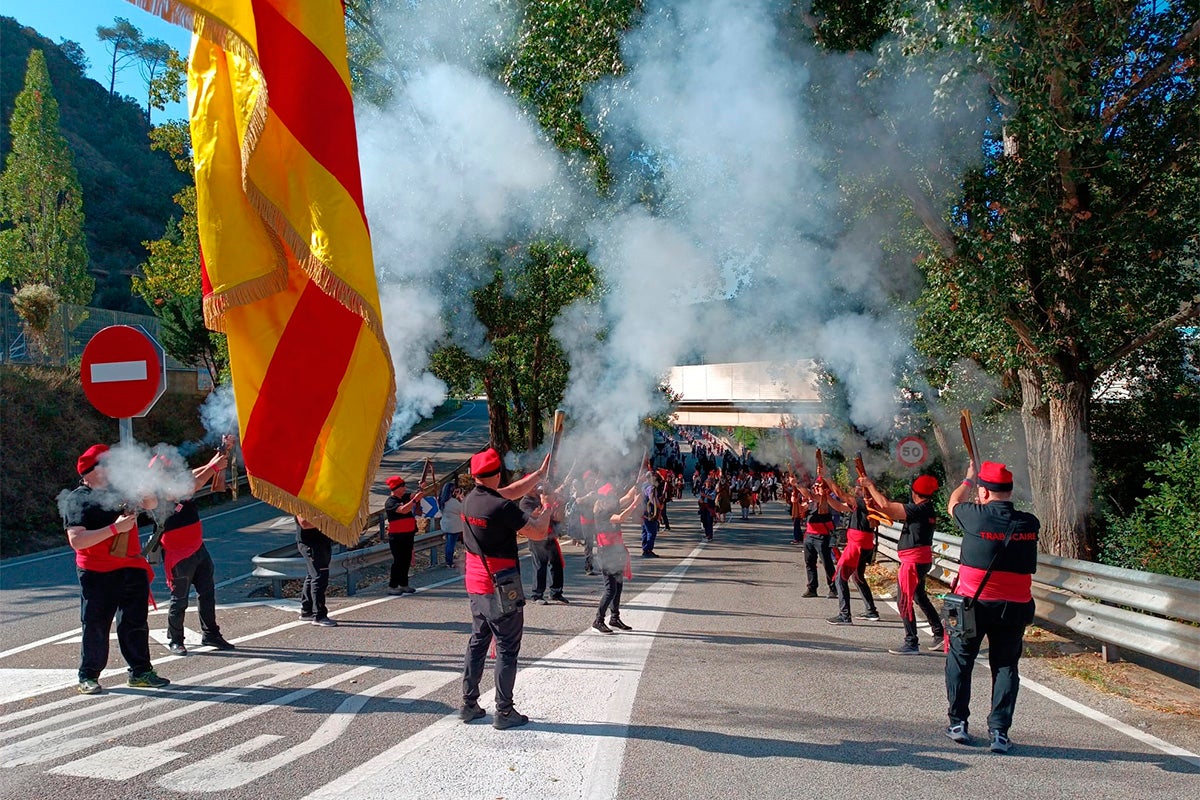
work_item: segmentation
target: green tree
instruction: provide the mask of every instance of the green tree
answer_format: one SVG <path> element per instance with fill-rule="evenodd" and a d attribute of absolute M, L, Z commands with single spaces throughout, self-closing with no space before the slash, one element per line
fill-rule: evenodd
<path fill-rule="evenodd" d="M 98 26 L 96 30 L 98 40 L 104 42 L 111 55 L 109 96 L 115 95 L 115 81 L 118 74 L 125 69 L 139 61 L 142 44 L 142 32 L 126 18 L 115 17 L 112 26 Z"/>
<path fill-rule="evenodd" d="M 1159 452 L 1159 458 L 1148 465 L 1155 478 L 1147 481 L 1148 496 L 1139 500 L 1133 514 L 1116 516 L 1111 522 L 1111 531 L 1101 542 L 1101 554 L 1105 563 L 1200 581 L 1200 507 L 1194 502 L 1200 489 L 1200 426 L 1182 432 L 1181 444 L 1164 446 Z"/>
<path fill-rule="evenodd" d="M 449 385 L 452 391 L 481 387 L 488 398 L 492 446 L 505 453 L 517 442 L 530 450 L 542 444 L 546 419 L 563 397 L 569 369 L 565 354 L 551 332 L 554 322 L 563 308 L 579 299 L 590 297 L 598 290 L 598 275 L 584 254 L 559 242 L 535 242 L 518 262 L 505 267 L 498 256 L 489 261 L 490 281 L 470 292 L 472 310 L 484 328 L 487 353 L 475 357 L 459 344 L 447 343 L 434 354 L 430 370 Z"/>
<path fill-rule="evenodd" d="M 216 384 L 229 365 L 226 337 L 207 328 L 204 321 L 200 267 L 201 258 L 196 209 L 196 190 L 192 183 L 179 190 L 174 199 L 182 212 L 180 219 L 169 222 L 162 238 L 143 243 L 150 255 L 142 265 L 141 274 L 132 277 L 132 288 L 152 309 L 161 322 L 162 344 L 169 354 L 181 362 L 205 367 Z M 163 151 L 170 155 L 180 171 L 190 175 L 192 171 L 190 130 L 187 121 L 174 121 L 154 128 L 150 135 L 152 149 Z"/>
<path fill-rule="evenodd" d="M 844 49 L 864 49 L 855 34 L 884 19 L 895 36 L 879 42 L 879 60 L 864 74 L 850 106 L 871 112 L 861 129 L 871 146 L 893 166 L 894 193 L 879 192 L 878 203 L 901 196 L 920 231 L 920 268 L 928 283 L 918 303 L 919 348 L 946 368 L 965 356 L 1001 380 L 1020 406 L 1035 509 L 1043 522 L 1043 547 L 1060 555 L 1087 559 L 1093 551 L 1089 537 L 1091 398 L 1098 381 L 1108 370 L 1200 314 L 1200 272 L 1195 257 L 1200 238 L 1200 91 L 1195 47 L 1200 36 L 1200 10 L 1195 3 L 1156 4 L 1113 0 L 1040 0 L 1019 4 L 980 0 L 890 3 L 860 0 L 837 12 L 852 23 L 824 28 L 835 14 L 805 20 Z M 981 144 L 981 165 L 948 182 L 958 168 L 950 152 L 937 152 L 904 135 L 907 109 L 893 114 L 872 104 L 891 78 L 941 64 L 938 99 L 952 98 L 969 81 L 987 86 L 987 120 Z M 949 196 L 937 187 L 954 186 Z"/>
<path fill-rule="evenodd" d="M 92 296 L 94 281 L 88 274 L 88 256 L 83 230 L 82 195 L 71 152 L 59 129 L 59 110 L 49 79 L 43 52 L 34 49 L 28 58 L 25 86 L 16 99 L 10 130 L 12 144 L 0 182 L 0 224 L 11 226 L 0 232 L 0 279 L 9 278 L 18 286 L 33 282 L 49 286 L 63 301 L 85 305 Z"/>
<path fill-rule="evenodd" d="M 185 91 L 185 75 L 183 69 L 187 66 L 176 50 L 160 39 L 150 39 L 142 42 L 137 49 L 137 64 L 139 72 L 146 84 L 147 95 L 146 118 L 150 122 L 153 108 L 163 109 L 165 103 L 182 99 Z"/>

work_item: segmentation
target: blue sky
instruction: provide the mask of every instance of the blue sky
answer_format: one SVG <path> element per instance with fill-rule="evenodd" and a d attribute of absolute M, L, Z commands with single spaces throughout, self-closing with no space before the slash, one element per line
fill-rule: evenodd
<path fill-rule="evenodd" d="M 47 38 L 57 43 L 64 38 L 76 41 L 83 47 L 91 62 L 88 76 L 108 87 L 107 65 L 110 58 L 103 44 L 96 37 L 96 28 L 101 25 L 111 25 L 114 17 L 124 17 L 141 30 L 145 38 L 159 38 L 186 56 L 190 46 L 190 33 L 182 27 L 172 25 L 124 0 L 0 0 L 0 15 L 13 17 L 21 24 L 32 28 Z M 117 92 L 145 99 L 145 86 L 135 66 L 131 66 L 118 75 Z M 164 113 L 155 113 L 154 123 L 187 116 L 186 105 L 181 103 L 168 107 Z"/>

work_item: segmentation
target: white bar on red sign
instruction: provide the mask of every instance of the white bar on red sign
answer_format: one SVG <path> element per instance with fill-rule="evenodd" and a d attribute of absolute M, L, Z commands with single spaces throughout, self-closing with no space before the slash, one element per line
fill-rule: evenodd
<path fill-rule="evenodd" d="M 91 383 L 104 383 L 145 380 L 147 376 L 147 361 L 134 361 L 99 363 L 91 365 Z"/>

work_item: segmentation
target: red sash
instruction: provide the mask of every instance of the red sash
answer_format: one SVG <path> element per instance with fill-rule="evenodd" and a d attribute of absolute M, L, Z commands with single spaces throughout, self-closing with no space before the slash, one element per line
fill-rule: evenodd
<path fill-rule="evenodd" d="M 477 555 L 468 551 L 465 558 L 465 584 L 467 592 L 473 594 L 491 594 L 494 590 L 494 584 L 488 570 L 484 567 L 482 559 Z M 497 558 L 488 558 L 488 564 L 494 571 L 499 572 L 517 566 L 517 561 L 513 559 Z"/>
<path fill-rule="evenodd" d="M 805 535 L 817 535 L 822 536 L 829 535 L 834 529 L 834 525 L 832 521 L 816 523 L 809 521 L 806 524 Z"/>
<path fill-rule="evenodd" d="M 835 574 L 843 580 L 849 580 L 850 575 L 856 571 L 863 551 L 874 549 L 874 534 L 851 528 L 847 530 L 847 543 L 840 556 L 835 567 Z"/>
<path fill-rule="evenodd" d="M 1032 576 L 1028 574 L 1011 573 L 993 570 L 978 599 L 1014 602 L 1028 602 L 1032 601 L 1031 588 Z M 954 590 L 956 594 L 969 598 L 974 596 L 987 570 L 963 565 L 959 567 L 958 580 Z"/>
<path fill-rule="evenodd" d="M 932 546 L 919 546 L 897 552 L 901 564 L 897 573 L 898 588 L 899 590 L 898 607 L 902 619 L 908 619 L 914 617 L 913 602 L 918 581 L 917 574 L 917 564 L 932 564 Z"/>
<path fill-rule="evenodd" d="M 196 553 L 202 544 L 202 527 L 200 521 L 164 532 L 161 541 L 163 552 L 163 564 L 165 572 L 165 578 L 169 588 L 173 591 L 173 569 L 182 560 Z"/>
<path fill-rule="evenodd" d="M 388 534 L 406 534 L 415 533 L 417 529 L 416 521 L 414 515 L 407 515 L 396 519 L 392 519 L 388 521 Z"/>
<path fill-rule="evenodd" d="M 109 572 L 126 568 L 138 568 L 146 571 L 149 583 L 153 582 L 154 570 L 141 554 L 137 528 L 133 528 L 129 533 L 125 557 L 110 554 L 111 539 L 107 539 L 93 546 L 76 551 L 76 564 L 81 569 L 97 572 Z M 151 592 L 148 599 L 151 606 L 158 609 Z"/>
<path fill-rule="evenodd" d="M 627 579 L 632 579 L 631 561 L 628 549 L 624 543 L 622 534 L 620 530 L 614 531 L 598 531 L 596 535 L 596 542 L 599 547 L 610 546 L 621 546 L 625 551 L 625 564 L 623 572 L 623 576 Z"/>

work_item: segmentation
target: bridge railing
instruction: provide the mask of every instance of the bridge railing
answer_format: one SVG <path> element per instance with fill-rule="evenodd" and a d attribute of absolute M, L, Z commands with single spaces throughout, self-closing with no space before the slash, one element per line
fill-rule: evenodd
<path fill-rule="evenodd" d="M 1200 662 L 1200 582 L 1196 581 L 1041 554 L 1032 589 L 1038 618 L 1063 626 L 1101 642 L 1106 660 L 1116 660 L 1120 646 L 1177 664 L 1195 668 Z M 936 531 L 933 544 L 934 564 L 929 576 L 949 585 L 958 572 L 962 538 Z M 881 554 L 895 560 L 900 530 L 898 526 L 880 526 L 879 547 Z"/>

